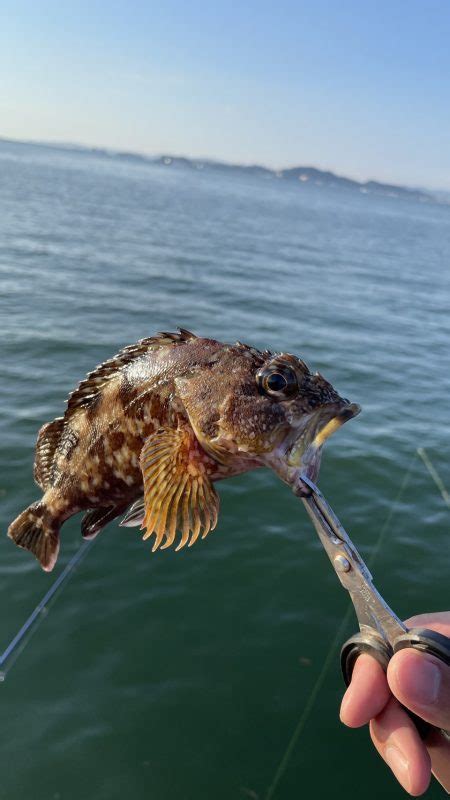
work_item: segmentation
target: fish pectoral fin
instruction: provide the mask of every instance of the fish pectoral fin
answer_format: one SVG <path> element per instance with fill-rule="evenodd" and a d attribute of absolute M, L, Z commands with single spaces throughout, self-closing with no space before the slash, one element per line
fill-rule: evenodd
<path fill-rule="evenodd" d="M 192 430 L 187 427 L 181 427 L 177 429 L 162 428 L 147 439 L 141 453 L 140 460 L 144 485 L 144 515 L 141 528 L 146 530 L 143 538 L 146 539 L 155 533 L 155 539 L 152 550 L 163 549 L 171 546 L 174 542 L 177 530 L 182 536 L 175 550 L 181 549 L 189 542 L 190 547 L 201 535 L 203 539 L 217 524 L 219 505 L 219 498 L 208 475 L 208 464 L 211 460 L 199 444 Z"/>

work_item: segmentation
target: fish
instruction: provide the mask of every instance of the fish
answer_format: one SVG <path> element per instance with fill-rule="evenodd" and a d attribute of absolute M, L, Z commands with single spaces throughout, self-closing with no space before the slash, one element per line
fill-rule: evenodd
<path fill-rule="evenodd" d="M 110 522 L 125 514 L 120 524 L 125 527 L 141 526 L 144 540 L 154 536 L 152 551 L 176 545 L 176 551 L 206 537 L 218 524 L 219 498 L 215 485 L 218 481 L 261 467 L 269 467 L 299 496 L 309 493 L 301 475 L 316 481 L 324 442 L 336 429 L 359 412 L 359 406 L 342 397 L 319 372 L 312 373 L 302 359 L 289 353 L 264 351 L 240 342 L 229 344 L 196 335 L 181 327 L 175 332 L 162 332 L 128 346 L 90 372 L 69 396 L 65 413 L 39 429 L 35 451 L 34 478 L 43 494 L 10 524 L 7 535 L 20 547 L 30 551 L 45 571 L 52 571 L 58 557 L 61 525 L 82 510 L 81 534 L 86 540 L 94 537 Z"/>

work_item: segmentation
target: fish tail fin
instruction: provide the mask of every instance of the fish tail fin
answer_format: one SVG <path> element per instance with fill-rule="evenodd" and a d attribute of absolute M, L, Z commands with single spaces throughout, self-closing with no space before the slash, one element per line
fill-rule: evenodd
<path fill-rule="evenodd" d="M 23 511 L 9 526 L 8 535 L 18 546 L 28 550 L 35 556 L 44 570 L 48 572 L 52 570 L 56 562 L 59 550 L 59 521 L 53 517 L 44 502 L 36 502 Z"/>

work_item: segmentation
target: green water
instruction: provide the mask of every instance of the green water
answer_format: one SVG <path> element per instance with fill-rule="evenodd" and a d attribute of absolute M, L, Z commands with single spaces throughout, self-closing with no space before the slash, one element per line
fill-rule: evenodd
<path fill-rule="evenodd" d="M 330 379 L 342 394 L 363 405 L 363 412 L 328 443 L 319 483 L 366 558 L 371 558 L 388 515 L 393 514 L 372 570 L 381 592 L 400 615 L 450 608 L 450 515 L 415 450 L 423 445 L 449 486 L 450 207 L 252 178 L 128 164 L 47 149 L 0 144 L 0 307 L 2 340 L 0 410 L 0 509 L 3 532 L 20 510 L 40 495 L 32 479 L 33 450 L 38 426 L 62 412 L 67 394 L 85 373 L 124 345 L 179 324 L 203 335 L 295 352 Z M 348 731 L 337 721 L 342 686 L 336 654 L 297 739 L 285 756 L 293 733 L 304 713 L 347 607 L 347 599 L 319 545 L 302 506 L 273 474 L 263 470 L 220 484 L 221 514 L 218 529 L 190 551 L 152 553 L 136 529 L 120 529 L 115 523 L 102 533 L 1 686 L 0 796 L 8 800 L 119 800 L 235 800 L 272 798 L 404 796 L 369 743 L 367 730 Z M 0 542 L 1 648 L 7 643 L 80 544 L 79 516 L 65 525 L 58 569 L 50 577 L 4 536 Z M 410 479 L 398 504 L 392 504 L 410 467 Z M 443 796 L 435 785 L 428 797 Z M 353 618 L 342 638 L 354 630 Z"/>

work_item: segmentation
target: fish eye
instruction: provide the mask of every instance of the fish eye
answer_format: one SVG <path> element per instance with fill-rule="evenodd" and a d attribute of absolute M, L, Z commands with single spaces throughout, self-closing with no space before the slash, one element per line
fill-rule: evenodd
<path fill-rule="evenodd" d="M 278 399 L 286 399 L 293 396 L 297 392 L 298 388 L 297 376 L 291 368 L 278 366 L 260 371 L 257 375 L 257 383 L 261 392 Z"/>
<path fill-rule="evenodd" d="M 285 377 L 280 373 L 273 373 L 266 378 L 266 388 L 272 392 L 279 392 L 284 390 L 287 385 L 287 381 Z"/>

